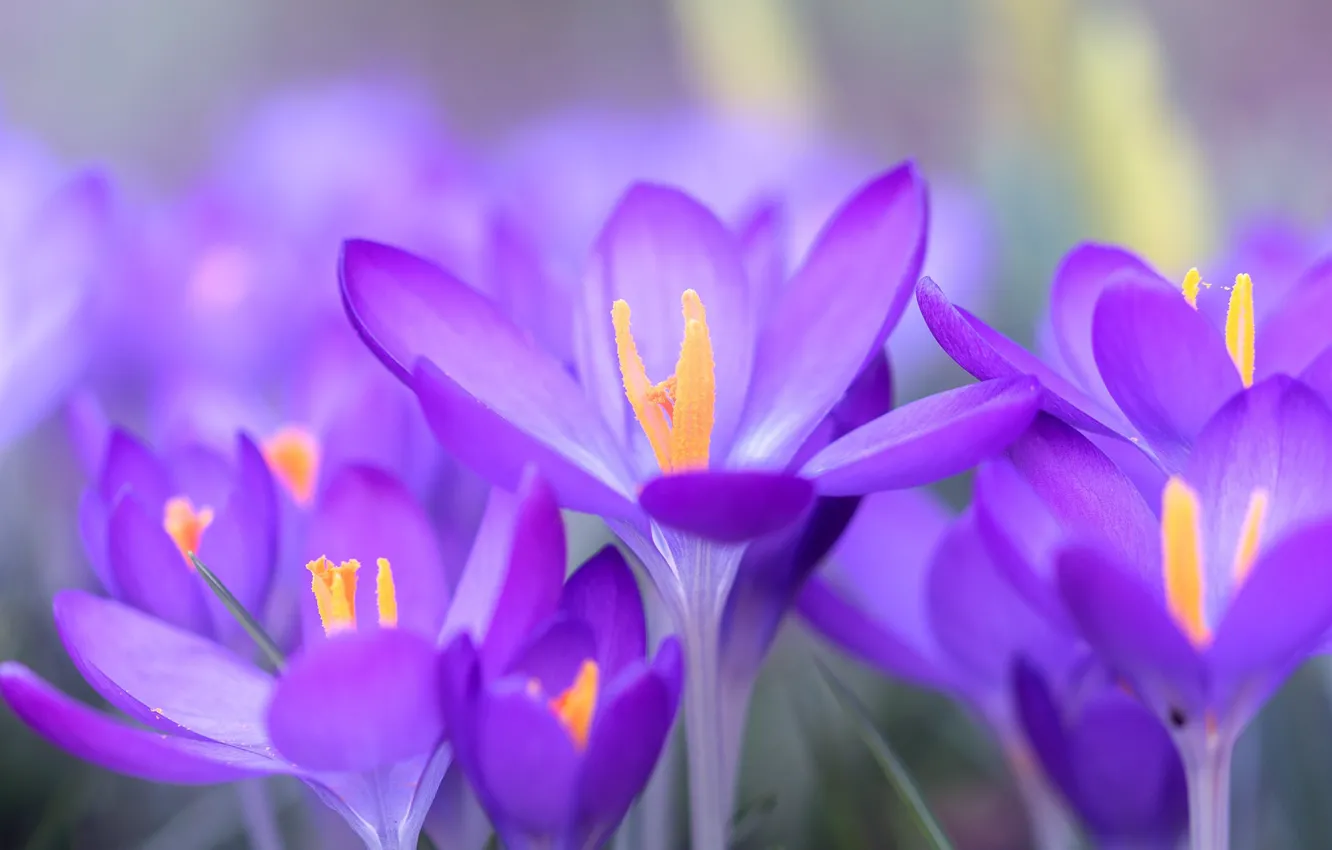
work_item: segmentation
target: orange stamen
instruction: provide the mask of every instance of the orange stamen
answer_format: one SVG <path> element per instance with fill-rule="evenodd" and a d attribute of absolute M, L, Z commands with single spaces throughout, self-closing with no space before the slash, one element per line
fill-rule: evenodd
<path fill-rule="evenodd" d="M 589 659 L 583 662 L 572 685 L 561 694 L 549 701 L 549 707 L 565 727 L 576 746 L 580 750 L 586 747 L 597 699 L 599 680 L 599 668 L 595 661 Z"/>
<path fill-rule="evenodd" d="M 1245 581 L 1255 561 L 1261 540 L 1261 528 L 1268 507 L 1269 495 L 1265 489 L 1259 488 L 1251 494 L 1242 525 L 1234 563 L 1234 576 L 1237 586 Z"/>
<path fill-rule="evenodd" d="M 631 332 L 629 305 L 618 299 L 611 307 L 619 364 L 627 398 L 651 446 L 660 467 L 665 473 L 708 468 L 711 434 L 715 418 L 715 361 L 704 307 L 697 293 L 691 289 L 682 294 L 682 310 L 685 322 L 685 331 L 675 374 L 655 385 L 649 379 Z"/>
<path fill-rule="evenodd" d="M 307 429 L 295 425 L 285 427 L 263 442 L 262 449 L 263 455 L 273 474 L 288 491 L 296 503 L 303 506 L 308 504 L 314 495 L 320 460 L 320 448 L 317 438 Z"/>
<path fill-rule="evenodd" d="M 163 527 L 187 561 L 189 553 L 198 553 L 204 532 L 214 519 L 214 511 L 206 506 L 196 510 L 191 501 L 183 496 L 169 499 L 165 504 L 164 511 Z"/>
<path fill-rule="evenodd" d="M 335 567 L 322 556 L 306 565 L 312 576 L 312 587 L 322 625 L 326 634 L 330 636 L 343 631 L 356 630 L 356 616 L 355 601 L 357 585 L 357 572 L 361 566 L 357 560 L 346 561 Z"/>
<path fill-rule="evenodd" d="M 398 612 L 395 583 L 390 565 L 387 559 L 380 557 L 377 561 L 377 578 L 376 583 L 378 616 L 378 620 L 381 627 L 395 627 L 398 622 Z"/>
<path fill-rule="evenodd" d="M 1163 564 L 1167 606 L 1176 622 L 1196 646 L 1205 646 L 1211 641 L 1211 632 L 1205 618 L 1199 500 L 1195 492 L 1179 476 L 1171 476 L 1164 489 L 1161 528 Z"/>
<path fill-rule="evenodd" d="M 1255 344 L 1255 318 L 1252 280 L 1248 274 L 1239 274 L 1236 278 L 1230 297 L 1226 318 L 1226 341 L 1227 349 L 1240 375 L 1245 388 L 1252 386 L 1254 378 Z"/>
<path fill-rule="evenodd" d="M 1186 274 L 1182 286 L 1183 294 L 1186 300 L 1191 307 L 1197 308 L 1197 299 L 1200 288 L 1202 284 L 1201 275 L 1197 268 L 1191 268 Z"/>

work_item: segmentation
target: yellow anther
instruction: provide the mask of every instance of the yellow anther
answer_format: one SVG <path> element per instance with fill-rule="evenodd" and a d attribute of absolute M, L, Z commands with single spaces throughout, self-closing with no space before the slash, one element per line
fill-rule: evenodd
<path fill-rule="evenodd" d="M 652 448 L 660 468 L 666 473 L 708 468 L 711 435 L 715 417 L 715 362 L 704 307 L 697 293 L 691 289 L 682 294 L 682 308 L 685 324 L 684 336 L 675 374 L 655 385 L 649 378 L 631 333 L 629 305 L 621 299 L 612 304 L 612 316 L 618 359 L 627 398 Z"/>
<path fill-rule="evenodd" d="M 335 567 L 324 556 L 306 565 L 312 575 L 312 587 L 322 625 L 326 635 L 356 629 L 356 608 L 357 572 L 361 566 L 357 560 L 348 560 Z"/>
<path fill-rule="evenodd" d="M 1185 299 L 1191 307 L 1197 308 L 1197 297 L 1202 283 L 1200 271 L 1196 267 L 1190 269 L 1186 274 L 1183 281 L 1182 289 Z"/>
<path fill-rule="evenodd" d="M 1246 580 L 1256 558 L 1261 541 L 1261 531 L 1269 501 L 1269 495 L 1266 489 L 1260 488 L 1252 491 L 1241 529 L 1235 557 L 1233 574 L 1237 586 Z"/>
<path fill-rule="evenodd" d="M 1245 388 L 1252 386 L 1254 377 L 1255 339 L 1255 318 L 1252 280 L 1248 274 L 1238 274 L 1231 293 L 1226 318 L 1226 341 L 1227 349 L 1238 370 Z"/>
<path fill-rule="evenodd" d="M 292 425 L 283 428 L 264 441 L 262 448 L 263 455 L 273 474 L 288 491 L 296 503 L 303 506 L 309 503 L 314 494 L 320 462 L 320 447 L 317 439 L 307 428 Z"/>
<path fill-rule="evenodd" d="M 1200 507 L 1197 495 L 1179 476 L 1172 476 L 1164 488 L 1161 527 L 1163 569 L 1167 606 L 1176 622 L 1195 645 L 1201 647 L 1210 643 L 1211 635 L 1204 611 L 1203 555 L 1201 546 Z"/>
<path fill-rule="evenodd" d="M 381 627 L 396 627 L 398 620 L 398 613 L 395 584 L 391 568 L 387 559 L 380 557 L 377 561 L 377 578 L 376 583 L 378 616 L 378 620 Z"/>
<path fill-rule="evenodd" d="M 561 694 L 549 701 L 549 707 L 565 727 L 576 746 L 580 750 L 586 747 L 591 724 L 595 712 L 599 683 L 599 668 L 595 661 L 589 659 L 583 662 L 572 685 Z"/>
<path fill-rule="evenodd" d="M 188 553 L 199 553 L 204 532 L 214 519 L 214 511 L 206 506 L 196 510 L 191 501 L 185 497 L 174 497 L 167 501 L 164 508 L 163 526 L 189 564 Z"/>

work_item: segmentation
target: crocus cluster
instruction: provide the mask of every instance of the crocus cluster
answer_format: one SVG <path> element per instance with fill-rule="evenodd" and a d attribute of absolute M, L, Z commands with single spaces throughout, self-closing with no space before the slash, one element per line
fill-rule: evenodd
<path fill-rule="evenodd" d="M 400 92 L 351 87 L 287 95 L 260 111 L 188 193 L 162 202 L 113 193 L 106 178 L 69 174 L 0 135 L 0 188 L 15 182 L 16 209 L 0 208 L 0 270 L 16 327 L 5 339 L 0 439 L 38 420 L 59 401 L 85 490 L 66 515 L 89 564 L 84 583 L 54 596 L 55 627 L 75 667 L 113 712 L 78 703 L 15 660 L 0 665 L 0 694 L 19 718 L 52 743 L 103 768 L 162 783 L 213 784 L 281 774 L 298 778 L 370 848 L 473 846 L 459 811 L 476 807 L 509 849 L 604 847 L 652 777 L 681 714 L 687 746 L 690 832 L 695 850 L 727 848 L 749 702 L 759 670 L 789 612 L 831 646 L 889 676 L 956 697 L 1001 743 L 1047 847 L 1067 847 L 1073 822 L 1101 847 L 1226 847 L 1230 755 L 1240 733 L 1286 676 L 1325 644 L 1332 617 L 1332 259 L 1279 227 L 1257 230 L 1217 264 L 1225 279 L 1190 271 L 1172 283 L 1124 248 L 1077 246 L 1056 271 L 1040 352 L 1027 351 L 944 294 L 983 308 L 988 232 L 976 201 L 951 188 L 934 204 L 925 174 L 911 161 L 883 169 L 822 141 L 691 117 L 574 115 L 532 130 L 490 159 L 464 153 L 416 100 Z M 978 381 L 896 404 L 894 386 L 918 386 L 931 353 L 951 358 Z M 571 565 L 563 510 L 599 517 L 613 542 Z M 974 470 L 974 497 L 958 510 L 921 487 Z M 933 337 L 894 334 L 909 314 Z"/>

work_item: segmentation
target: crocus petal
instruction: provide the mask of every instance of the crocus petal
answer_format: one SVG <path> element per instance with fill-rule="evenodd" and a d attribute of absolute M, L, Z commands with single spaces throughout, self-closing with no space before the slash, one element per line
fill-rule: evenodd
<path fill-rule="evenodd" d="M 521 487 L 513 516 L 512 535 L 503 584 L 496 597 L 481 649 L 481 656 L 488 675 L 494 675 L 506 668 L 517 650 L 526 642 L 533 629 L 557 610 L 566 570 L 566 551 L 564 523 L 552 491 L 538 476 L 529 473 Z"/>
<path fill-rule="evenodd" d="M 71 699 L 44 681 L 23 665 L 7 662 L 0 665 L 0 695 L 22 721 L 47 740 L 79 758 L 109 770 L 154 782 L 189 785 L 227 782 L 284 770 L 284 763 L 216 742 L 160 734 L 131 726 Z"/>
<path fill-rule="evenodd" d="M 518 675 L 539 684 L 543 693 L 553 695 L 562 693 L 574 682 L 583 663 L 597 658 L 597 643 L 590 624 L 563 614 L 558 614 L 536 630 L 527 643 L 517 651 L 505 670 L 500 673 L 505 676 Z"/>
<path fill-rule="evenodd" d="M 685 290 L 695 289 L 704 305 L 715 362 L 716 398 L 713 452 L 724 457 L 743 408 L 754 358 L 755 318 L 739 247 L 727 227 L 706 207 L 679 190 L 651 184 L 635 184 L 621 199 L 598 239 L 584 287 L 580 331 L 589 337 L 582 351 L 589 356 L 578 365 L 589 392 L 614 432 L 631 439 L 647 469 L 657 468 L 652 452 L 631 414 L 618 364 L 611 315 L 613 301 L 624 300 L 632 312 L 632 334 L 650 380 L 661 382 L 674 373 L 685 328 L 680 299 Z"/>
<path fill-rule="evenodd" d="M 814 498 L 814 487 L 808 480 L 797 476 L 757 471 L 702 471 L 659 476 L 647 484 L 640 495 L 640 504 L 651 517 L 662 524 L 706 539 L 728 543 L 745 541 L 775 531 L 792 523 L 806 511 Z"/>
<path fill-rule="evenodd" d="M 121 599 L 171 624 L 199 633 L 211 633 L 213 624 L 205 604 L 203 582 L 165 531 L 162 518 L 150 516 L 136 496 L 124 496 L 112 511 L 108 524 L 107 541 L 108 564 Z"/>
<path fill-rule="evenodd" d="M 579 834 L 573 846 L 596 846 L 595 840 L 611 835 L 651 776 L 676 715 L 680 692 L 679 672 L 681 665 L 679 644 L 671 637 L 659 648 L 657 660 L 651 668 L 640 661 L 638 667 L 627 670 L 600 702 L 589 736 L 578 781 L 575 827 Z M 658 671 L 675 670 L 673 676 Z"/>
<path fill-rule="evenodd" d="M 115 596 L 120 595 L 108 562 L 109 509 L 95 489 L 84 490 L 78 505 L 78 526 L 86 557 L 103 588 L 109 595 Z"/>
<path fill-rule="evenodd" d="M 1303 384 L 1284 376 L 1273 376 L 1234 398 L 1210 421 L 1199 436 L 1184 474 L 1200 496 L 1203 549 L 1207 553 L 1204 585 L 1208 594 L 1208 611 L 1221 612 L 1235 583 L 1237 554 L 1252 495 L 1261 489 L 1268 497 L 1259 528 L 1259 544 L 1278 540 L 1295 527 L 1317 518 L 1332 516 L 1332 429 L 1332 413 L 1317 394 Z"/>
<path fill-rule="evenodd" d="M 1332 324 L 1332 257 L 1328 257 L 1302 275 L 1274 312 L 1263 320 L 1257 329 L 1255 339 L 1255 368 L 1260 376 L 1279 374 L 1296 375 L 1310 364 L 1328 343 L 1328 329 Z"/>
<path fill-rule="evenodd" d="M 113 430 L 108 415 L 91 391 L 84 390 L 75 392 L 66 404 L 65 420 L 71 443 L 82 471 L 88 480 L 96 482 L 105 463 L 107 451 Z"/>
<path fill-rule="evenodd" d="M 618 549 L 613 546 L 606 546 L 576 570 L 566 583 L 561 594 L 560 607 L 564 613 L 587 624 L 594 632 L 598 664 L 605 679 L 610 680 L 625 666 L 644 657 L 646 650 L 646 628 L 643 599 L 635 576 Z"/>
<path fill-rule="evenodd" d="M 821 495 L 844 495 L 918 486 L 962 472 L 1002 449 L 1027 427 L 1040 406 L 1040 384 L 1026 376 L 983 382 L 939 393 L 898 408 L 837 440 L 813 458 L 801 473 L 815 479 Z"/>
<path fill-rule="evenodd" d="M 1267 549 L 1255 564 L 1219 624 L 1208 657 L 1218 678 L 1235 683 L 1257 674 L 1292 668 L 1312 650 L 1332 626 L 1332 520 L 1327 519 L 1294 532 Z"/>
<path fill-rule="evenodd" d="M 295 764 L 316 771 L 369 771 L 432 750 L 443 736 L 440 669 L 433 643 L 403 630 L 385 629 L 373 632 L 353 633 L 317 642 L 295 657 L 275 687 L 266 718 L 274 747 Z"/>
<path fill-rule="evenodd" d="M 511 470 L 493 469 L 495 458 L 480 422 L 507 422 L 508 428 L 584 473 L 625 494 L 632 488 L 617 444 L 568 372 L 549 355 L 541 351 L 487 299 L 441 269 L 402 250 L 357 239 L 345 244 L 340 265 L 343 299 L 350 318 L 365 341 L 398 376 L 421 395 L 428 416 L 436 406 L 431 425 L 449 450 L 493 479 L 492 471 L 511 482 Z M 447 385 L 423 379 L 417 362 L 426 360 L 436 368 L 426 374 L 447 378 Z M 472 405 L 459 430 L 448 427 L 450 413 L 459 414 L 469 400 Z M 438 392 L 447 387 L 457 390 L 452 393 Z"/>
<path fill-rule="evenodd" d="M 980 380 L 990 380 L 1030 374 L 1039 380 L 1043 388 L 1042 409 L 1080 429 L 1100 434 L 1132 436 L 1132 428 L 1119 411 L 1106 407 L 1042 361 L 962 308 L 953 305 L 934 281 L 924 277 L 917 286 L 916 294 L 923 318 L 936 340 L 961 368 Z"/>
<path fill-rule="evenodd" d="M 499 810 L 489 813 L 503 836 L 510 832 L 533 837 L 559 835 L 567 825 L 575 798 L 580 759 L 571 736 L 542 698 L 530 695 L 523 684 L 515 682 L 498 690 L 484 692 L 476 711 L 475 743 L 479 776 L 474 778 Z"/>
<path fill-rule="evenodd" d="M 1013 668 L 1014 692 L 1017 718 L 1028 741 L 1040 761 L 1042 770 L 1049 779 L 1066 797 L 1076 800 L 1075 768 L 1069 756 L 1067 732 L 1063 719 L 1047 681 L 1030 661 L 1020 657 Z"/>
<path fill-rule="evenodd" d="M 65 591 L 56 596 L 54 607 L 56 626 L 71 659 L 91 686 L 115 706 L 159 730 L 177 732 L 181 729 L 215 741 L 265 755 L 273 755 L 266 736 L 263 715 L 272 689 L 272 678 L 219 645 L 189 632 L 181 631 L 125 605 L 77 591 Z"/>
<path fill-rule="evenodd" d="M 123 492 L 133 491 L 145 505 L 159 506 L 173 495 L 169 475 L 164 465 L 139 441 L 124 431 L 115 428 L 109 437 L 104 464 L 98 483 L 98 490 L 104 502 L 111 506 Z"/>
<path fill-rule="evenodd" d="M 1096 303 L 1109 284 L 1122 277 L 1129 276 L 1142 281 L 1159 281 L 1161 289 L 1179 297 L 1165 280 L 1159 277 L 1137 256 L 1120 248 L 1093 244 L 1086 244 L 1074 249 L 1064 258 L 1055 274 L 1050 297 L 1050 323 L 1062 360 L 1079 385 L 1104 404 L 1113 405 L 1099 373 L 1092 346 L 1093 315 Z"/>
<path fill-rule="evenodd" d="M 778 201 L 767 201 L 754 208 L 735 228 L 743 258 L 750 289 L 750 303 L 761 324 L 777 301 L 786 278 L 788 231 L 788 220 L 785 207 Z"/>
<path fill-rule="evenodd" d="M 1093 320 L 1093 351 L 1108 392 L 1168 469 L 1180 469 L 1196 435 L 1221 405 L 1242 388 L 1239 374 L 1215 328 L 1179 295 L 1151 283 L 1133 282 L 1110 286 L 1097 302 Z"/>
<path fill-rule="evenodd" d="M 375 628 L 377 558 L 388 559 L 397 596 L 398 627 L 431 638 L 438 634 L 448 607 L 449 588 L 437 538 L 425 510 L 401 482 L 383 470 L 362 466 L 349 466 L 339 471 L 323 492 L 311 518 L 307 541 L 302 556 L 311 561 L 323 555 L 334 561 L 357 559 L 362 566 L 357 591 L 358 625 L 363 628 Z M 312 610 L 313 594 L 307 594 L 307 608 L 317 626 L 317 613 Z"/>
<path fill-rule="evenodd" d="M 1180 709 L 1190 718 L 1196 718 L 1203 707 L 1206 681 L 1202 658 L 1167 613 L 1162 603 L 1132 573 L 1099 548 L 1076 544 L 1063 550 L 1056 559 L 1056 578 L 1060 594 L 1085 639 L 1114 672 L 1127 678 L 1162 717 Z"/>
<path fill-rule="evenodd" d="M 1300 374 L 1300 380 L 1317 392 L 1328 404 L 1332 406 L 1332 346 L 1329 346 L 1313 359 L 1310 363 Z"/>
<path fill-rule="evenodd" d="M 759 338 L 754 375 L 742 428 L 730 457 L 736 465 L 782 466 L 791 458 L 811 430 L 835 405 L 870 356 L 882 345 L 886 335 L 900 316 L 923 261 L 927 214 L 926 186 L 909 163 L 877 179 L 858 192 L 833 216 L 784 292 Z"/>

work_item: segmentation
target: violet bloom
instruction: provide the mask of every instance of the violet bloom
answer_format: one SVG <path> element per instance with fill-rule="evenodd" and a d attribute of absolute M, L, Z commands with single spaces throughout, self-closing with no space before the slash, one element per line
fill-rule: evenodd
<path fill-rule="evenodd" d="M 321 494 L 310 545 L 326 546 L 330 558 L 312 557 L 305 644 L 283 673 L 273 676 L 219 644 L 120 603 L 69 590 L 57 596 L 54 608 L 58 629 L 70 656 L 92 687 L 136 725 L 123 722 L 72 701 L 17 663 L 0 667 L 0 693 L 24 722 L 56 745 L 105 768 L 154 781 L 203 785 L 272 773 L 297 775 L 345 819 L 370 848 L 415 848 L 423 820 L 452 756 L 444 737 L 439 645 L 465 631 L 484 648 L 497 641 L 521 644 L 530 628 L 550 615 L 532 600 L 557 599 L 565 565 L 547 554 L 563 532 L 551 495 L 537 482 L 528 482 L 518 498 L 496 491 L 462 581 L 451 600 L 439 549 L 426 513 L 401 483 L 377 469 L 348 467 Z"/>
<path fill-rule="evenodd" d="M 359 240 L 346 244 L 341 275 L 348 313 L 368 344 L 417 395 L 437 437 L 446 448 L 498 486 L 512 486 L 525 464 L 536 464 L 566 507 L 602 515 L 646 564 L 684 639 L 691 681 L 685 714 L 691 729 L 695 845 L 722 846 L 733 778 L 725 775 L 717 680 L 719 625 L 745 542 L 788 525 L 807 512 L 816 494 L 833 496 L 915 485 L 962 471 L 1018 434 L 1034 412 L 1035 386 L 1027 377 L 968 386 L 902 407 L 827 444 L 797 467 L 793 463 L 806 441 L 827 439 L 816 432 L 862 368 L 877 352 L 902 310 L 919 267 L 925 236 L 925 186 L 908 165 L 868 183 L 834 216 L 798 272 L 781 287 L 748 278 L 736 239 L 709 210 L 677 190 L 643 184 L 630 189 L 601 234 L 575 317 L 577 380 L 484 298 L 438 267 L 397 249 Z"/>
<path fill-rule="evenodd" d="M 977 477 L 977 504 L 982 526 L 1013 584 L 1055 626 L 1076 629 L 1102 660 L 1170 730 L 1188 770 L 1193 826 L 1199 846 L 1226 846 L 1230 752 L 1241 731 L 1285 677 L 1320 645 L 1332 619 L 1332 497 L 1324 483 L 1332 472 L 1332 412 L 1318 395 L 1299 381 L 1277 375 L 1232 398 L 1202 427 L 1180 473 L 1168 478 L 1158 504 L 1149 504 L 1108 457 L 1070 427 L 1044 417 L 1009 450 L 1013 465 L 994 464 Z"/>
<path fill-rule="evenodd" d="M 1026 664 L 1017 666 L 1015 687 L 1018 719 L 1044 772 L 1077 814 L 1100 850 L 1175 850 L 1188 828 L 1188 803 L 1185 772 L 1169 734 L 1146 708 L 1116 687 L 1103 682 L 1060 691 L 1036 669 Z"/>
<path fill-rule="evenodd" d="M 1028 373 L 1040 379 L 1044 390 L 1043 409 L 1090 434 L 1124 438 L 1144 449 L 1167 474 L 1180 471 L 1202 427 L 1236 392 L 1274 374 L 1299 375 L 1327 345 L 1326 329 L 1332 321 L 1331 260 L 1313 265 L 1292 282 L 1279 271 L 1271 281 L 1241 273 L 1230 282 L 1207 283 L 1195 268 L 1175 287 L 1126 250 L 1086 244 L 1069 253 L 1055 274 L 1050 307 L 1051 350 L 1043 362 L 948 300 L 936 284 L 924 279 L 916 291 L 923 315 L 940 344 L 965 369 L 981 379 Z"/>
<path fill-rule="evenodd" d="M 9 442 L 47 414 L 83 370 L 95 336 L 91 331 L 93 311 L 108 264 L 106 252 L 110 223 L 109 190 L 103 177 L 90 171 L 69 177 L 37 147 L 0 126 L 0 329 L 4 340 L 0 355 L 0 445 Z"/>

